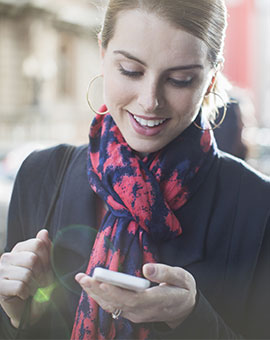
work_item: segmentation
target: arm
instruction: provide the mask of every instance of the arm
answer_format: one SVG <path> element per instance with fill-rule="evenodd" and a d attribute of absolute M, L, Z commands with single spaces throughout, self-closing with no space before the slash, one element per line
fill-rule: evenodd
<path fill-rule="evenodd" d="M 0 337 L 7 338 L 13 338 L 16 333 L 16 329 L 27 298 L 33 295 L 38 287 L 46 286 L 51 280 L 52 275 L 49 266 L 50 241 L 46 230 L 40 233 L 35 237 L 42 224 L 43 216 L 46 212 L 44 208 L 39 214 L 40 203 L 45 203 L 40 200 L 42 190 L 44 181 L 49 178 L 49 182 L 46 188 L 50 193 L 50 185 L 54 186 L 55 169 L 53 165 L 48 168 L 52 155 L 57 154 L 49 150 L 45 150 L 41 152 L 35 152 L 28 157 L 24 162 L 16 178 L 9 210 L 7 243 L 4 254 L 1 259 L 0 266 L 1 292 L 0 290 L 2 308 L 0 308 Z M 40 308 L 32 308 L 32 320 L 37 320 L 45 305 Z M 39 275 L 42 267 L 42 272 L 47 274 L 42 279 Z M 28 334 L 24 338 L 31 338 L 31 333 Z"/>
<path fill-rule="evenodd" d="M 233 331 L 225 322 L 222 318 L 211 305 L 203 295 L 200 291 L 198 291 L 196 305 L 194 309 L 190 315 L 186 319 L 183 323 L 173 330 L 161 330 L 155 327 L 154 326 L 156 334 L 159 339 L 165 338 L 172 339 L 243 339 L 243 336 Z"/>
<path fill-rule="evenodd" d="M 246 331 L 250 338 L 259 338 L 270 339 L 270 314 L 269 310 L 270 302 L 270 233 L 270 218 L 269 218 L 265 232 L 264 238 L 261 245 L 261 250 L 258 258 L 257 265 L 254 272 L 254 276 L 250 291 L 249 298 L 247 302 L 246 313 L 244 323 Z"/>
<path fill-rule="evenodd" d="M 199 290 L 197 293 L 195 306 L 194 297 L 197 292 L 191 275 L 180 268 L 167 266 L 159 264 L 151 264 L 156 270 L 150 275 L 148 264 L 144 268 L 144 275 L 153 282 L 168 282 L 155 287 L 150 288 L 141 293 L 131 292 L 108 284 L 100 283 L 86 275 L 82 274 L 77 275 L 76 278 L 86 292 L 104 309 L 111 313 L 116 309 L 122 309 L 122 316 L 136 323 L 147 322 L 151 323 L 153 337 L 157 339 L 218 339 L 269 338 L 269 322 L 268 317 L 269 295 L 268 291 L 269 281 L 269 244 L 269 239 L 265 238 L 260 257 L 263 262 L 263 267 L 259 263 L 251 294 L 248 299 L 247 315 L 240 315 L 236 329 L 232 329 L 207 300 Z"/>
<path fill-rule="evenodd" d="M 270 320 L 269 316 L 270 296 L 269 288 L 270 284 L 270 218 L 268 220 L 263 240 L 260 249 L 259 255 L 254 273 L 253 278 L 246 301 L 245 310 L 245 315 L 239 316 L 238 331 L 232 330 L 210 304 L 200 291 L 198 293 L 196 306 L 190 316 L 184 321 L 182 325 L 178 327 L 178 337 L 183 338 L 202 338 L 207 339 L 211 338 L 218 339 L 222 338 L 231 339 L 243 338 L 248 339 L 270 339 Z"/>
<path fill-rule="evenodd" d="M 42 230 L 37 234 L 36 238 L 30 239 L 26 241 L 20 242 L 15 245 L 11 252 L 7 252 L 2 255 L 0 262 L 0 303 L 3 310 L 9 318 L 12 325 L 16 328 L 18 328 L 22 317 L 25 312 L 25 305 L 27 300 L 32 296 L 31 305 L 28 323 L 31 326 L 36 323 L 45 312 L 47 307 L 47 303 L 39 301 L 35 296 L 38 289 L 43 287 L 47 287 L 53 283 L 53 275 L 50 266 L 50 255 L 51 243 L 46 230 Z"/>

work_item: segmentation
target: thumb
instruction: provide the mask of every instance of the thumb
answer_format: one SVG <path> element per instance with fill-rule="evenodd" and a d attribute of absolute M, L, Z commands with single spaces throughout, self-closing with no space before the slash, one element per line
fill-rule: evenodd
<path fill-rule="evenodd" d="M 46 229 L 42 229 L 37 233 L 36 238 L 40 240 L 45 244 L 46 248 L 46 255 L 41 257 L 41 260 L 43 265 L 44 271 L 40 277 L 40 281 L 41 287 L 45 287 L 51 284 L 53 281 L 54 276 L 51 270 L 50 259 L 50 255 L 52 244 L 51 240 L 50 240 L 48 231 Z"/>
<path fill-rule="evenodd" d="M 36 238 L 37 238 L 43 241 L 46 245 L 49 250 L 50 250 L 52 243 L 49 237 L 49 235 L 48 230 L 44 229 L 41 230 L 37 233 Z"/>
<path fill-rule="evenodd" d="M 188 272 L 182 268 L 178 267 L 172 267 L 167 265 L 155 263 L 148 263 L 143 266 L 143 273 L 145 277 L 153 282 L 160 283 L 164 283 L 186 289 L 189 289 L 191 284 L 194 280 L 193 276 Z"/>

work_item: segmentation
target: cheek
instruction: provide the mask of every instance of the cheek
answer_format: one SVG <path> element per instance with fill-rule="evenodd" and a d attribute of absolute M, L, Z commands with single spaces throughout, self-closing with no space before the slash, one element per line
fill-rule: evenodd
<path fill-rule="evenodd" d="M 120 79 L 119 75 L 115 77 L 112 73 L 111 75 L 104 79 L 104 96 L 105 104 L 106 104 L 108 108 L 114 108 L 123 105 L 127 104 L 128 101 L 132 94 L 131 88 L 124 79 Z"/>
<path fill-rule="evenodd" d="M 195 113 L 195 111 L 197 112 L 201 105 L 202 99 L 201 91 L 199 91 L 191 89 L 187 89 L 185 90 L 179 91 L 174 94 L 167 97 L 168 101 L 170 104 L 171 109 L 173 109 L 173 111 L 177 112 L 182 116 L 187 116 L 191 115 Z"/>

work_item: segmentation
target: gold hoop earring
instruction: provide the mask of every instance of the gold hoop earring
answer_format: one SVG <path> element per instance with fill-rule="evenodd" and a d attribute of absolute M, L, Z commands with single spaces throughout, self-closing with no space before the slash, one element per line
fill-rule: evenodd
<path fill-rule="evenodd" d="M 207 94 L 207 96 L 211 94 L 213 94 L 219 97 L 223 104 L 223 114 L 221 119 L 219 123 L 217 124 L 215 124 L 214 122 L 213 127 L 205 129 L 200 126 L 194 121 L 193 124 L 198 128 L 201 130 L 214 130 L 220 127 L 222 124 L 226 116 L 227 110 L 227 105 L 223 99 L 218 93 L 214 92 L 209 92 L 209 94 Z M 216 108 L 216 111 L 218 111 L 218 108 Z"/>
<path fill-rule="evenodd" d="M 102 77 L 104 76 L 101 74 L 99 75 L 98 75 L 92 78 L 89 83 L 86 96 L 87 101 L 90 108 L 95 114 L 104 115 L 108 113 L 110 111 L 108 110 L 104 111 L 106 112 L 102 112 L 95 110 L 95 109 L 92 104 L 89 98 L 89 93 L 92 86 L 92 85 L 97 78 Z"/>

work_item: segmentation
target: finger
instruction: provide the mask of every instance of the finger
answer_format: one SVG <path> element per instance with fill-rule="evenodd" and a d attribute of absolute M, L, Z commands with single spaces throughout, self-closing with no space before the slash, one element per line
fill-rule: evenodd
<path fill-rule="evenodd" d="M 80 273 L 75 276 L 75 279 L 79 282 L 81 286 L 91 298 L 95 300 L 95 301 L 101 308 L 110 313 L 112 313 L 116 308 L 112 306 L 112 301 L 108 300 L 109 299 L 104 298 L 103 290 L 98 288 L 101 284 L 101 283 L 93 279 L 87 275 L 83 273 Z M 96 290 L 97 294 L 95 294 L 94 290 L 95 292 Z"/>
<path fill-rule="evenodd" d="M 138 297 L 139 293 L 135 292 L 125 289 L 109 284 L 100 282 L 94 279 L 83 273 L 78 273 L 75 278 L 86 292 L 89 295 L 93 298 L 101 305 L 101 301 L 107 305 L 114 306 L 113 311 L 116 307 L 121 309 L 126 308 L 134 307 L 138 301 Z"/>
<path fill-rule="evenodd" d="M 36 238 L 37 238 L 45 242 L 46 245 L 49 250 L 51 249 L 52 243 L 49 237 L 49 235 L 48 230 L 44 229 L 41 230 L 37 233 Z"/>
<path fill-rule="evenodd" d="M 84 276 L 88 276 L 84 273 L 79 273 L 77 274 L 76 274 L 75 279 L 80 285 L 80 282 Z"/>
<path fill-rule="evenodd" d="M 38 256 L 43 266 L 44 270 L 45 271 L 46 271 L 49 264 L 49 252 L 47 248 L 46 243 L 42 240 L 35 238 L 36 239 L 31 239 L 21 242 L 17 243 L 13 249 L 12 248 L 12 253 L 17 253 L 25 251 L 34 253 Z"/>
<path fill-rule="evenodd" d="M 80 273 L 75 276 L 75 279 L 87 293 L 89 295 L 91 295 L 93 293 L 101 293 L 102 291 L 98 288 L 101 283 L 97 281 L 91 277 L 86 274 L 82 273 Z"/>
<path fill-rule="evenodd" d="M 44 272 L 42 264 L 38 256 L 34 253 L 24 251 L 26 252 L 10 253 L 5 253 L 1 259 L 0 272 L 0 277 L 8 279 L 15 279 L 22 280 L 30 284 L 31 290 L 33 292 L 36 288 L 37 282 L 41 276 Z"/>
<path fill-rule="evenodd" d="M 178 302 L 182 300 L 183 293 L 187 291 L 177 287 L 167 285 L 153 287 L 142 292 L 135 292 L 120 288 L 109 284 L 101 283 L 86 275 L 81 273 L 76 276 L 76 278 L 88 295 L 92 298 L 105 310 L 111 314 L 117 308 L 123 311 L 122 316 L 136 323 L 146 321 L 158 321 L 170 319 L 175 317 L 175 308 L 171 307 L 176 303 L 178 310 L 179 306 Z M 166 310 L 165 317 L 164 314 Z"/>
<path fill-rule="evenodd" d="M 28 285 L 21 281 L 15 280 L 2 280 L 1 283 L 1 293 L 0 298 L 3 302 L 9 298 L 15 297 L 19 297 L 20 299 L 25 300 L 32 294 Z"/>
<path fill-rule="evenodd" d="M 43 229 L 39 231 L 36 236 L 36 239 L 41 240 L 46 245 L 47 251 L 47 261 L 42 263 L 45 265 L 47 264 L 47 266 L 41 281 L 42 281 L 42 286 L 44 286 L 48 285 L 53 281 L 54 277 L 54 275 L 51 266 L 50 257 L 52 245 L 52 242 L 49 236 L 49 233 L 47 229 Z"/>
<path fill-rule="evenodd" d="M 39 231 L 36 236 L 36 239 L 42 241 L 45 246 L 46 246 L 47 254 L 46 253 L 47 257 L 45 262 L 44 260 L 44 264 L 45 266 L 49 264 L 50 264 L 50 254 L 52 243 L 49 237 L 49 235 L 48 230 L 44 229 L 43 229 Z M 45 258 L 44 259 L 45 261 Z"/>
<path fill-rule="evenodd" d="M 1 267 L 0 274 L 1 279 L 0 288 L 0 295 L 2 290 L 1 288 L 2 280 L 10 280 L 21 281 L 27 285 L 30 291 L 31 295 L 34 295 L 38 287 L 36 278 L 32 270 L 29 269 L 24 267 L 13 266 L 10 266 L 6 267 Z"/>
<path fill-rule="evenodd" d="M 10 267 L 8 266 L 22 267 L 31 270 L 35 275 L 38 273 L 42 271 L 42 265 L 37 255 L 32 252 L 27 251 L 23 251 L 19 253 L 18 252 L 4 253 L 1 258 L 1 268 Z"/>
<path fill-rule="evenodd" d="M 194 279 L 192 275 L 182 268 L 178 267 L 172 267 L 167 265 L 154 263 L 148 263 L 143 266 L 143 273 L 145 277 L 154 282 L 161 283 L 165 283 L 185 289 L 190 289 L 190 287 L 194 285 Z"/>
<path fill-rule="evenodd" d="M 28 256 L 30 259 L 30 263 L 28 262 L 24 264 L 27 266 L 31 266 L 31 268 L 33 268 L 35 275 L 36 279 L 42 287 L 47 281 L 47 277 L 51 269 L 50 265 L 50 261 L 49 252 L 43 240 L 37 239 L 32 239 L 30 244 L 29 242 L 27 251 L 29 255 Z M 13 251 L 15 256 L 21 256 L 26 251 L 23 251 L 24 247 L 24 246 L 19 247 L 21 246 L 17 245 L 19 246 Z"/>
<path fill-rule="evenodd" d="M 19 280 L 25 282 L 26 284 L 30 284 L 33 279 L 34 275 L 32 271 L 29 269 L 24 267 L 20 267 L 11 265 L 12 266 L 7 266 L 1 267 L 0 274 L 1 272 L 1 279 L 8 280 Z"/>
<path fill-rule="evenodd" d="M 111 284 L 100 282 L 85 274 L 79 274 L 75 277 L 78 278 L 80 284 L 86 292 L 93 293 L 96 295 L 101 296 L 105 299 L 110 300 L 113 302 L 115 301 L 116 303 L 121 304 L 128 303 L 129 300 L 132 299 L 136 298 L 138 293 L 130 290 L 125 289 L 115 286 Z"/>

